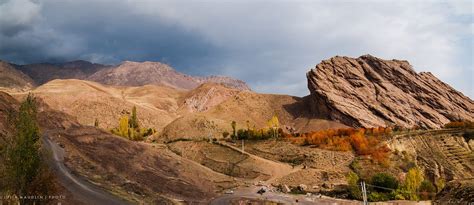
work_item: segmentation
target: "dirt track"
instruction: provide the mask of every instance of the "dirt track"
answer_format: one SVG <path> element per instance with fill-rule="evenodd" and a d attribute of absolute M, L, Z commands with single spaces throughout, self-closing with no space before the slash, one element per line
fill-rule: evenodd
<path fill-rule="evenodd" d="M 105 191 L 85 180 L 79 177 L 72 175 L 68 168 L 65 167 L 63 162 L 64 158 L 64 150 L 59 146 L 55 143 L 50 140 L 47 136 L 43 136 L 43 145 L 46 149 L 51 151 L 52 156 L 48 163 L 51 168 L 55 173 L 58 178 L 59 182 L 73 195 L 74 199 L 81 202 L 85 204 L 97 205 L 108 204 L 115 204 L 119 205 L 126 204 L 131 204 L 123 200 L 118 197 L 111 194 Z"/>

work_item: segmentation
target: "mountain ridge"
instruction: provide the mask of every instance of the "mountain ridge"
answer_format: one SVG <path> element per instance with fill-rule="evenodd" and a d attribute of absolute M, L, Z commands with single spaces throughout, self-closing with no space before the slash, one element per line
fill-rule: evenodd
<path fill-rule="evenodd" d="M 149 84 L 161 86 L 161 85 L 183 89 L 190 90 L 195 88 L 202 84 L 207 82 L 223 84 L 225 86 L 241 90 L 250 90 L 250 87 L 243 81 L 227 76 L 212 75 L 208 76 L 194 76 L 185 74 L 178 71 L 166 64 L 160 62 L 146 61 L 142 62 L 128 61 L 124 61 L 116 65 L 107 65 L 94 63 L 83 60 L 75 60 L 73 61 L 58 63 L 38 63 L 18 65 L 2 61 L 10 65 L 19 72 L 23 73 L 34 81 L 34 84 L 41 85 L 55 79 L 75 79 L 92 81 L 107 85 L 132 86 L 141 86 Z"/>

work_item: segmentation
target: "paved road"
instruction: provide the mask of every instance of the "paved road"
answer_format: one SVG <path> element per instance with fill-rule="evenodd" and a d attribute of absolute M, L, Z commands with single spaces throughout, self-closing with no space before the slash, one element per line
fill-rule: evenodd
<path fill-rule="evenodd" d="M 52 154 L 52 159 L 48 160 L 49 165 L 55 173 L 58 178 L 60 183 L 72 194 L 75 199 L 85 204 L 96 205 L 120 205 L 131 204 L 123 200 L 118 197 L 111 194 L 107 192 L 93 184 L 77 176 L 73 176 L 67 167 L 66 168 L 63 162 L 65 153 L 63 148 L 62 148 L 55 143 L 50 140 L 47 136 L 43 136 L 43 145 L 47 150 L 51 150 Z"/>

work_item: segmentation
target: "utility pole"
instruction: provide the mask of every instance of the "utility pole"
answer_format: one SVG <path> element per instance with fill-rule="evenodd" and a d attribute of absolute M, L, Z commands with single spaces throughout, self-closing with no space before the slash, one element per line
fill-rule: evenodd
<path fill-rule="evenodd" d="M 362 194 L 363 199 L 363 203 L 364 205 L 368 205 L 367 198 L 366 188 L 365 183 L 363 180 L 360 184 L 361 184 Z"/>

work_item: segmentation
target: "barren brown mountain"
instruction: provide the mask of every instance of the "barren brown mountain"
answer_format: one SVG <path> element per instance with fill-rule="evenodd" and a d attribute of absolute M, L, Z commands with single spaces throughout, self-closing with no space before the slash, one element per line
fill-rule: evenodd
<path fill-rule="evenodd" d="M 418 126 L 429 128 L 438 128 L 448 122 L 458 120 L 474 120 L 474 102 L 469 98 L 438 79 L 430 73 L 422 72 L 417 74 L 407 61 L 395 60 L 384 60 L 368 55 L 357 58 L 343 57 L 338 56 L 323 61 L 307 73 L 308 85 L 311 92 L 312 108 L 313 112 L 355 127 L 366 127 L 387 126 L 395 124 L 406 127 Z"/>
<path fill-rule="evenodd" d="M 183 89 L 193 89 L 203 83 L 210 82 L 221 83 L 233 88 L 244 90 L 249 90 L 249 87 L 242 81 L 226 77 L 219 76 L 201 77 L 190 76 L 176 71 L 168 65 L 157 62 L 139 62 L 125 61 L 119 65 L 108 69 L 104 69 L 90 76 L 88 80 L 99 82 L 106 85 L 140 86 L 149 84 L 166 86 Z"/>
<path fill-rule="evenodd" d="M 4 90 L 9 89 L 18 91 L 22 91 L 30 89 L 35 85 L 34 81 L 29 77 L 22 72 L 16 69 L 15 67 L 16 66 L 9 63 L 0 60 L 0 90 Z"/>
<path fill-rule="evenodd" d="M 101 69 L 109 67 L 105 65 L 97 64 L 82 60 L 78 60 L 64 63 L 59 63 L 55 64 L 49 63 L 27 64 L 27 65 L 16 66 L 18 70 L 20 70 L 26 74 L 34 80 L 36 84 L 40 85 L 52 80 L 57 79 L 85 79 L 89 76 Z"/>

